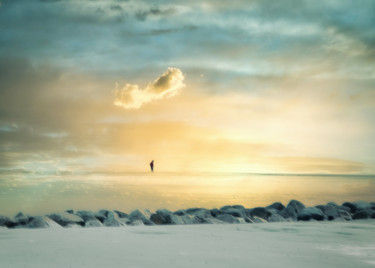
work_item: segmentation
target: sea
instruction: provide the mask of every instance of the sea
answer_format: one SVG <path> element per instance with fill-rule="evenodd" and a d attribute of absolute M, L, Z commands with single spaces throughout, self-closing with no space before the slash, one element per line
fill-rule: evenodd
<path fill-rule="evenodd" d="M 20 212 L 32 215 L 40 215 L 68 210 L 85 210 L 96 211 L 101 209 L 118 210 L 128 213 L 136 209 L 143 211 L 147 209 L 152 212 L 158 209 L 167 209 L 172 211 L 196 207 L 213 208 L 219 208 L 226 205 L 242 205 L 248 208 L 270 205 L 275 202 L 282 202 L 285 206 L 292 199 L 299 200 L 307 206 L 311 206 L 333 202 L 340 204 L 346 201 L 370 201 L 375 202 L 375 175 L 363 175 L 279 174 L 225 173 L 195 173 L 159 172 L 150 173 L 134 172 L 104 172 L 83 173 L 35 174 L 20 175 L 0 174 L 0 215 L 13 216 Z"/>

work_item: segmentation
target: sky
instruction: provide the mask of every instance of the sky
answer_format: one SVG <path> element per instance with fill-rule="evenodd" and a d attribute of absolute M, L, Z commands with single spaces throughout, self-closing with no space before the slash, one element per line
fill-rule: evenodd
<path fill-rule="evenodd" d="M 277 1 L 265 0 L 140 1 L 126 0 L 0 0 L 0 174 L 68 174 L 80 172 L 128 172 L 149 171 L 149 162 L 155 159 L 155 171 L 192 172 L 198 171 L 219 172 L 341 174 L 375 174 L 375 0 L 326 0 L 322 1 L 292 0 Z"/>

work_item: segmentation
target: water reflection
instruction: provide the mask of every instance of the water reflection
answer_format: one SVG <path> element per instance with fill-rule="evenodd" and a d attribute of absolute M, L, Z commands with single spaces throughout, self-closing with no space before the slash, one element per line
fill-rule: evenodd
<path fill-rule="evenodd" d="M 282 175 L 232 174 L 197 173 L 193 174 L 163 173 L 96 173 L 90 174 L 47 176 L 36 175 L 28 178 L 16 177 L 5 179 L 0 179 L 0 214 L 12 216 L 19 211 L 32 214 L 42 214 L 69 209 L 79 209 L 96 210 L 104 208 L 109 209 L 116 209 L 129 212 L 134 209 L 147 209 L 154 210 L 162 208 L 173 210 L 191 207 L 204 207 L 211 208 L 231 204 L 241 204 L 247 207 L 264 206 L 279 200 L 285 204 L 292 199 L 297 199 L 308 205 L 324 204 L 330 201 L 340 202 L 361 200 L 374 201 L 375 183 L 375 176 L 304 176 Z"/>

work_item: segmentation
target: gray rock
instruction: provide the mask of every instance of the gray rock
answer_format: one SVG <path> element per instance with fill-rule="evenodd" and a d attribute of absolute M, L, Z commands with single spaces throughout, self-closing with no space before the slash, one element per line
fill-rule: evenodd
<path fill-rule="evenodd" d="M 9 228 L 13 228 L 16 224 L 15 222 L 8 217 L 4 216 L 0 216 L 0 226 L 3 226 Z"/>
<path fill-rule="evenodd" d="M 223 214 L 223 212 L 216 208 L 212 209 L 210 211 L 211 216 L 216 217 L 218 215 Z"/>
<path fill-rule="evenodd" d="M 139 210 L 135 210 L 130 213 L 128 219 L 129 217 L 129 222 L 132 222 L 137 220 L 141 220 L 144 224 L 145 225 L 155 225 L 155 223 L 148 218 L 141 212 Z"/>
<path fill-rule="evenodd" d="M 65 226 L 69 224 L 77 224 L 83 226 L 84 224 L 84 220 L 80 217 L 76 215 L 65 212 L 61 212 L 63 213 L 56 213 L 48 215 L 47 216 L 51 219 L 57 223 L 62 226 Z"/>
<path fill-rule="evenodd" d="M 202 208 L 190 208 L 186 210 L 186 213 L 190 214 L 195 215 L 196 212 L 200 212 L 208 209 Z"/>
<path fill-rule="evenodd" d="M 164 224 L 177 225 L 181 225 L 185 224 L 185 222 L 182 217 L 175 214 L 170 211 L 169 211 L 165 209 L 161 210 L 157 210 L 156 213 L 151 215 L 151 220 L 156 224 Z"/>
<path fill-rule="evenodd" d="M 246 218 L 248 216 L 245 208 L 240 208 L 232 206 L 225 206 L 219 209 L 223 214 L 227 214 L 231 215 L 235 217 L 242 218 Z"/>
<path fill-rule="evenodd" d="M 23 227 L 29 224 L 30 220 L 29 216 L 25 215 L 21 212 L 17 214 L 14 218 L 15 226 L 19 227 Z"/>
<path fill-rule="evenodd" d="M 248 213 L 253 217 L 259 217 L 264 219 L 268 219 L 268 217 L 272 215 L 272 213 L 263 207 L 258 207 L 248 210 Z"/>
<path fill-rule="evenodd" d="M 352 216 L 351 215 L 348 211 L 339 209 L 339 218 L 342 218 L 346 220 L 347 221 L 352 220 Z"/>
<path fill-rule="evenodd" d="M 362 210 L 358 211 L 355 213 L 354 214 L 352 218 L 353 218 L 353 220 L 365 219 L 369 219 L 373 217 L 373 214 L 375 217 L 375 211 L 371 209 L 365 209 L 367 210 Z"/>
<path fill-rule="evenodd" d="M 103 225 L 99 220 L 95 218 L 96 219 L 91 219 L 87 221 L 85 221 L 85 227 L 103 227 Z"/>
<path fill-rule="evenodd" d="M 349 213 L 351 213 L 351 209 L 349 207 L 345 206 L 341 206 L 343 205 L 339 206 L 339 210 L 341 210 L 345 211 Z"/>
<path fill-rule="evenodd" d="M 287 206 L 287 207 L 291 207 L 294 208 L 294 209 L 297 214 L 301 212 L 305 207 L 305 205 L 299 201 L 297 200 L 291 200 Z"/>
<path fill-rule="evenodd" d="M 350 213 L 354 214 L 355 213 L 357 209 L 354 203 L 350 202 L 346 202 L 341 205 L 344 207 L 346 207 L 350 209 Z"/>
<path fill-rule="evenodd" d="M 286 222 L 286 219 L 278 214 L 273 214 L 269 217 L 268 217 L 267 221 L 270 222 Z"/>
<path fill-rule="evenodd" d="M 233 205 L 232 208 L 237 209 L 242 212 L 243 215 L 246 216 L 250 216 L 247 214 L 247 210 L 244 206 L 240 205 Z"/>
<path fill-rule="evenodd" d="M 211 218 L 212 216 L 210 212 L 211 211 L 206 209 L 200 208 L 195 208 L 193 209 L 189 209 L 185 211 L 190 215 L 196 216 L 202 218 Z"/>
<path fill-rule="evenodd" d="M 133 226 L 144 226 L 144 224 L 142 220 L 135 220 L 131 222 L 128 222 L 128 225 Z"/>
<path fill-rule="evenodd" d="M 145 209 L 143 212 L 144 216 L 148 219 L 150 219 L 150 218 L 152 214 L 152 213 L 149 209 Z"/>
<path fill-rule="evenodd" d="M 357 201 L 359 202 L 354 202 L 355 207 L 356 205 L 356 210 L 358 211 L 363 210 L 367 210 L 371 209 L 371 203 L 362 201 Z"/>
<path fill-rule="evenodd" d="M 286 208 L 279 212 L 278 214 L 284 218 L 288 220 L 289 219 L 293 221 L 296 221 L 297 219 L 297 214 L 294 208 L 292 207 L 286 207 Z"/>
<path fill-rule="evenodd" d="M 185 215 L 181 216 L 178 217 L 181 217 L 182 221 L 185 223 L 183 224 L 194 224 L 203 223 L 199 217 L 190 215 Z"/>
<path fill-rule="evenodd" d="M 38 217 L 33 217 L 29 224 L 28 225 L 29 228 L 61 228 L 63 227 L 48 217 L 46 216 L 36 216 Z"/>
<path fill-rule="evenodd" d="M 175 211 L 174 214 L 180 216 L 188 215 L 188 213 L 184 210 L 177 210 L 179 211 Z"/>
<path fill-rule="evenodd" d="M 82 218 L 84 221 L 85 222 L 92 220 L 99 220 L 96 217 L 97 213 L 91 212 L 92 211 L 87 211 L 79 210 L 81 211 L 77 211 L 76 215 Z M 103 216 L 103 222 L 105 218 Z M 100 215 L 99 216 L 100 218 Z"/>
<path fill-rule="evenodd" d="M 117 215 L 121 218 L 127 218 L 130 216 L 128 214 L 117 210 L 113 211 L 118 214 Z"/>
<path fill-rule="evenodd" d="M 256 223 L 267 223 L 267 220 L 264 219 L 260 217 L 254 216 L 253 218 L 253 222 Z"/>
<path fill-rule="evenodd" d="M 326 204 L 328 205 L 322 206 L 317 206 L 324 214 L 326 216 L 328 220 L 333 220 L 339 217 L 340 217 L 339 208 L 339 207 L 336 203 L 330 202 Z"/>
<path fill-rule="evenodd" d="M 276 202 L 266 207 L 266 209 L 270 210 L 271 209 L 277 209 L 275 210 L 280 211 L 284 209 L 285 209 L 285 207 L 282 203 L 278 202 Z"/>
<path fill-rule="evenodd" d="M 240 223 L 240 220 L 236 217 L 232 216 L 234 215 L 228 214 L 219 214 L 221 215 L 217 215 L 216 219 L 222 221 L 222 222 L 231 223 Z"/>
<path fill-rule="evenodd" d="M 108 211 L 107 214 L 107 218 L 104 220 L 103 225 L 109 227 L 118 227 L 126 225 L 121 221 L 119 217 L 116 212 L 110 211 Z"/>
<path fill-rule="evenodd" d="M 315 207 L 309 207 L 302 209 L 298 214 L 297 219 L 300 220 L 304 221 L 315 220 L 320 221 L 324 220 L 324 215 L 322 211 L 319 208 Z"/>

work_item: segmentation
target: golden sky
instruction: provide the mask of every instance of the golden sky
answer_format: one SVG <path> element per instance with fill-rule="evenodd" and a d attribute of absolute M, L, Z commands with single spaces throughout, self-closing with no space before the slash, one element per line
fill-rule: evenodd
<path fill-rule="evenodd" d="M 204 171 L 211 172 L 369 174 L 375 173 L 375 98 L 374 1 L 334 1 L 230 1 L 121 1 L 0 1 L 0 36 L 0 172 L 4 174 L 55 173 L 111 171 L 118 172 L 148 171 L 148 164 L 153 158 L 156 171 Z"/>

